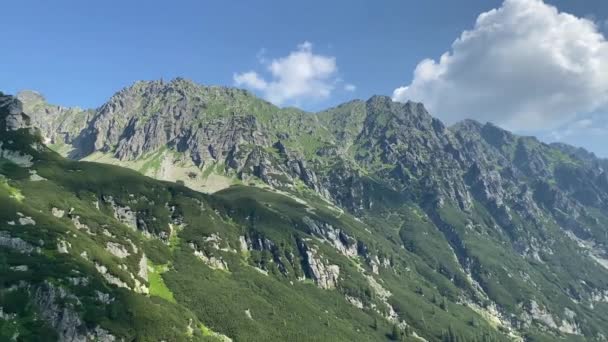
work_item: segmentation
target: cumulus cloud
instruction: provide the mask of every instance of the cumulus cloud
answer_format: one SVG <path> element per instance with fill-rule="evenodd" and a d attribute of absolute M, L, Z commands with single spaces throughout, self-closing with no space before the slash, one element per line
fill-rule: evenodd
<path fill-rule="evenodd" d="M 564 13 L 540 0 L 505 0 L 501 7 L 479 15 L 472 30 L 464 32 L 452 45 L 451 50 L 443 54 L 438 61 L 427 59 L 420 62 L 415 69 L 411 84 L 395 89 L 392 97 L 397 101 L 413 100 L 424 102 L 434 114 L 450 123 L 466 118 L 472 118 L 482 121 L 490 121 L 518 131 L 550 130 L 577 119 L 581 114 L 594 112 L 607 107 L 608 99 L 608 44 L 597 24 L 590 20 Z"/>
<path fill-rule="evenodd" d="M 233 78 L 235 83 L 240 86 L 245 86 L 253 89 L 260 90 L 265 90 L 268 86 L 267 82 L 263 79 L 254 71 L 250 71 L 243 73 L 239 74 L 235 74 Z"/>
<path fill-rule="evenodd" d="M 266 79 L 254 71 L 233 74 L 233 79 L 236 86 L 244 86 L 261 92 L 267 100 L 278 105 L 289 103 L 297 103 L 304 100 L 316 100 L 328 98 L 338 82 L 336 61 L 335 57 L 321 55 L 313 53 L 313 45 L 309 42 L 304 42 L 286 56 L 269 60 L 265 57 L 265 50 L 258 54 L 258 61 L 265 66 L 270 78 Z"/>

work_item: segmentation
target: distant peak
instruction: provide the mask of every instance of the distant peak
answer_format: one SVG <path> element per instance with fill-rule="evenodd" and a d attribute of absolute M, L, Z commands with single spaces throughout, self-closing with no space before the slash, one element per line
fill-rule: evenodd
<path fill-rule="evenodd" d="M 372 103 L 391 103 L 393 102 L 391 98 L 391 97 L 383 95 L 373 95 L 373 96 L 369 98 L 366 102 L 371 104 Z"/>

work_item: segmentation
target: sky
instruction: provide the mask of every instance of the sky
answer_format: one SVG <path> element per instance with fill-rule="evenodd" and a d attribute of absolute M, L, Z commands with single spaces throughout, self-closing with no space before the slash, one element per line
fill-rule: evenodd
<path fill-rule="evenodd" d="M 0 23 L 3 47 L 0 57 L 0 91 L 14 93 L 24 89 L 40 91 L 50 103 L 87 108 L 100 106 L 115 92 L 136 81 L 182 77 L 204 84 L 243 87 L 280 106 L 297 106 L 310 111 L 321 110 L 355 98 L 366 99 L 375 94 L 392 96 L 395 101 L 422 101 L 433 115 L 450 124 L 466 118 L 492 122 L 521 134 L 535 135 L 545 141 L 561 141 L 582 147 L 608 158 L 608 0 L 465 0 L 459 1 L 431 0 L 423 1 L 387 0 L 381 2 L 365 0 L 303 1 L 256 0 L 226 1 L 180 0 L 170 1 L 131 1 L 21 0 L 3 2 Z"/>

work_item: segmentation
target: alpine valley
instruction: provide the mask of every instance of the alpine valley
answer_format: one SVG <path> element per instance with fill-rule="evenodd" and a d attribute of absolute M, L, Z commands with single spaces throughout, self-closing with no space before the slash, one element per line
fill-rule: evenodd
<path fill-rule="evenodd" d="M 532 137 L 517 136 L 494 125 L 467 120 L 449 127 L 431 116 L 420 102 L 398 103 L 383 95 L 349 102 L 323 112 L 309 113 L 293 108 L 279 108 L 241 89 L 203 86 L 181 79 L 138 82 L 120 91 L 98 109 L 68 108 L 47 103 L 39 93 L 28 91 L 12 96 L 0 94 L 0 341 L 10 341 L 478 341 L 608 341 L 608 162 L 584 150 L 561 144 L 545 144 Z"/>

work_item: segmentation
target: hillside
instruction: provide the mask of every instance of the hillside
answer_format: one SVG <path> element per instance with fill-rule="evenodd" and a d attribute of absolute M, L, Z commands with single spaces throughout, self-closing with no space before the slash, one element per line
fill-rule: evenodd
<path fill-rule="evenodd" d="M 84 110 L 54 106 L 35 93 L 20 93 L 21 103 L 6 95 L 0 99 L 1 163 L 0 247 L 5 257 L 0 264 L 2 284 L 0 327 L 4 337 L 32 338 L 53 333 L 61 340 L 85 340 L 87 336 L 108 340 L 211 339 L 256 340 L 353 340 L 504 341 L 605 340 L 608 335 L 608 179 L 603 160 L 570 146 L 544 144 L 534 138 L 516 136 L 493 125 L 467 121 L 448 128 L 430 115 L 420 103 L 399 103 L 378 95 L 366 101 L 353 101 L 317 114 L 278 108 L 240 89 L 201 86 L 181 78 L 168 82 L 140 82 L 121 91 L 98 109 Z"/>

